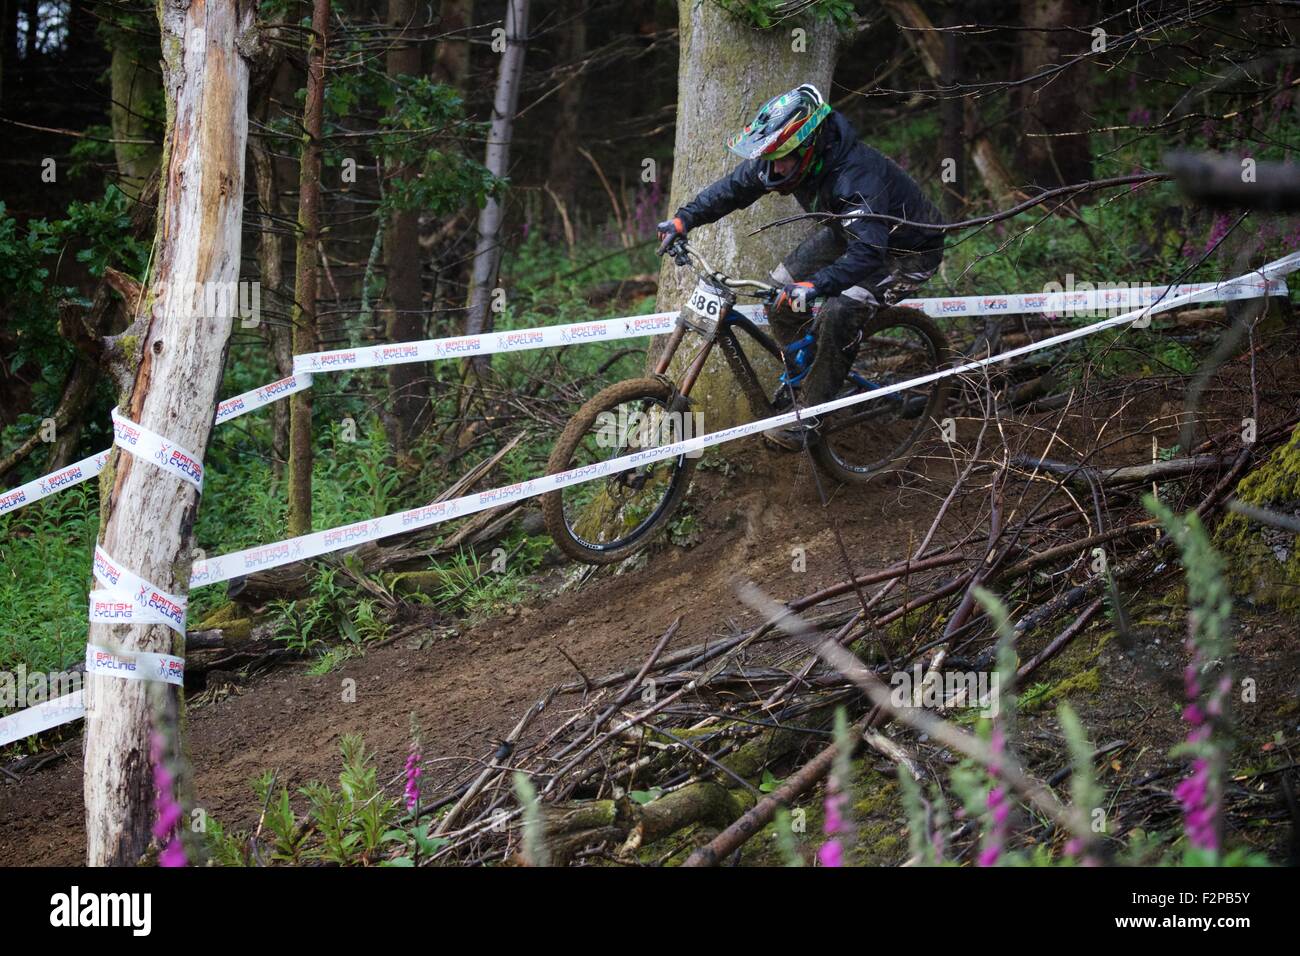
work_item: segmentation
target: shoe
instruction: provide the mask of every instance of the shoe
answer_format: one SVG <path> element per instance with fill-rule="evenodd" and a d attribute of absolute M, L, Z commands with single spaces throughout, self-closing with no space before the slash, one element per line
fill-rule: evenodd
<path fill-rule="evenodd" d="M 817 422 L 808 420 L 790 425 L 766 430 L 762 434 L 765 441 L 781 450 L 795 452 L 804 450 L 813 436 Z"/>

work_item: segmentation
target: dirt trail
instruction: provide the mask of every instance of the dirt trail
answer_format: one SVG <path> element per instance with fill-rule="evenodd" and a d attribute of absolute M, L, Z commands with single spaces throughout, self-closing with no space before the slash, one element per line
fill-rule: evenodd
<path fill-rule="evenodd" d="M 693 547 L 660 549 L 641 570 L 616 576 L 606 571 L 578 590 L 538 599 L 453 637 L 420 642 L 406 638 L 350 662 L 327 676 L 309 676 L 304 663 L 281 668 L 190 714 L 188 746 L 196 771 L 196 803 L 228 827 L 252 827 L 258 810 L 248 781 L 270 768 L 292 789 L 312 779 L 335 780 L 338 772 L 338 739 L 357 732 L 378 755 L 381 775 L 396 776 L 405 757 L 412 713 L 421 727 L 433 783 L 460 777 L 550 688 L 577 676 L 558 648 L 563 648 L 591 677 L 639 664 L 679 614 L 683 622 L 669 649 L 685 647 L 754 623 L 754 615 L 734 598 L 733 578 L 745 575 L 784 601 L 844 578 L 843 562 L 830 526 L 839 528 L 860 573 L 904 557 L 932 518 L 936 502 L 947 490 L 943 476 L 924 490 L 905 489 L 892 477 L 866 489 L 838 488 L 823 515 L 805 457 L 769 453 L 751 442 L 732 450 L 723 469 L 701 469 L 687 503 L 697 516 L 701 539 Z M 0 865 L 80 864 L 84 853 L 80 741 L 63 745 L 71 755 L 21 779 L 0 781 Z M 574 698 L 559 697 L 525 739 L 526 743 L 566 716 Z M 791 572 L 791 550 L 805 548 L 806 572 Z M 355 680 L 355 703 L 343 703 L 343 681 Z"/>

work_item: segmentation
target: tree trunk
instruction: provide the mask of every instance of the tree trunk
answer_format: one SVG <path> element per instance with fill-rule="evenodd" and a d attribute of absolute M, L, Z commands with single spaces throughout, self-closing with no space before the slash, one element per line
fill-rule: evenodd
<path fill-rule="evenodd" d="M 557 96 L 557 116 L 554 124 L 547 180 L 556 208 L 551 219 L 553 226 L 552 233 L 573 242 L 572 218 L 575 213 L 579 172 L 578 133 L 583 87 L 582 60 L 586 52 L 586 29 L 584 5 L 576 0 L 563 0 L 560 16 L 566 23 L 558 38 L 556 55 L 564 75 L 564 84 Z"/>
<path fill-rule="evenodd" d="M 926 14 L 915 0 L 882 0 L 882 4 L 890 16 L 899 27 L 905 41 L 916 49 L 926 73 L 934 83 L 940 84 L 943 71 L 943 40 Z M 1011 176 L 1001 158 L 999 151 L 987 134 L 975 133 L 968 138 L 972 162 L 991 196 L 1000 203 L 1018 201 L 1023 198 L 1013 184 Z M 982 128 L 974 99 L 966 98 L 964 102 L 965 124 L 969 131 Z"/>
<path fill-rule="evenodd" d="M 510 145 L 524 64 L 528 24 L 529 0 L 508 0 L 505 23 L 505 49 L 501 57 L 485 160 L 486 167 L 494 176 L 503 177 L 508 174 Z M 488 198 L 479 216 L 465 334 L 478 334 L 491 329 L 489 305 L 500 261 L 500 236 L 504 204 L 498 197 Z M 471 360 L 474 369 L 485 368 L 488 360 L 486 356 Z"/>
<path fill-rule="evenodd" d="M 138 197 L 145 183 L 156 174 L 160 148 L 152 142 L 141 143 L 136 141 L 153 139 L 147 118 L 149 105 L 158 88 L 158 76 L 145 65 L 144 50 L 134 34 L 114 30 L 110 67 L 111 106 L 110 114 L 115 156 L 121 189 L 132 198 Z"/>
<path fill-rule="evenodd" d="M 122 408 L 124 416 L 199 454 L 207 447 L 231 326 L 231 315 L 208 315 L 202 301 L 204 283 L 235 283 L 239 275 L 248 70 L 235 48 L 238 36 L 253 25 L 254 5 L 250 0 L 213 0 L 207 3 L 159 4 L 168 120 L 164 186 L 158 216 L 159 241 L 152 289 L 143 306 L 148 314 L 133 386 Z M 154 782 L 150 770 L 151 683 L 89 673 L 86 678 L 86 704 L 84 796 L 88 864 L 93 865 L 134 865 L 148 846 L 153 815 Z M 198 489 L 149 462 L 116 449 L 101 479 L 101 546 L 123 567 L 182 598 L 186 596 Z M 89 643 L 134 651 L 184 654 L 183 639 L 163 625 L 95 625 L 89 627 Z M 175 707 L 180 689 L 165 685 Z"/>
<path fill-rule="evenodd" d="M 258 259 L 262 298 L 261 330 L 269 345 L 278 376 L 282 378 L 293 374 L 291 329 L 283 320 L 290 313 L 291 307 L 284 293 L 284 238 L 274 218 L 281 212 L 279 183 L 275 159 L 267 145 L 258 139 L 249 143 L 249 152 L 262 223 L 258 238 Z M 272 472 L 276 478 L 282 477 L 288 456 L 290 423 L 289 402 L 276 402 L 272 407 Z"/>
<path fill-rule="evenodd" d="M 317 317 L 317 246 L 320 234 L 319 213 L 322 128 L 323 124 L 324 66 L 329 24 L 329 0 L 314 0 L 304 115 L 303 147 L 301 156 L 296 263 L 295 299 L 292 314 L 293 352 L 300 355 L 318 350 Z M 312 530 L 312 390 L 305 389 L 290 396 L 290 450 L 288 466 L 288 533 L 296 537 Z"/>
<path fill-rule="evenodd" d="M 952 92 L 941 102 L 940 113 L 942 164 L 951 161 L 951 176 L 946 175 L 947 169 L 940 170 L 943 192 L 943 207 L 949 221 L 958 221 L 966 202 L 966 173 L 965 166 L 966 148 L 963 98 Z M 942 54 L 942 87 L 951 88 L 961 80 L 961 46 L 956 32 L 944 32 Z M 957 11 L 949 7 L 945 17 L 945 25 L 951 27 L 960 23 Z"/>
<path fill-rule="evenodd" d="M 434 56 L 433 78 L 440 83 L 449 85 L 461 91 L 465 90 L 470 68 L 470 45 L 468 41 L 468 32 L 473 20 L 473 0 L 443 0 L 441 7 L 440 31 L 447 37 L 439 41 Z"/>
<path fill-rule="evenodd" d="M 837 37 L 829 20 L 789 21 L 777 28 L 760 30 L 742 23 L 713 2 L 679 0 L 680 34 L 679 93 L 669 214 L 740 162 L 725 147 L 727 136 L 743 127 L 766 99 L 811 81 L 830 99 Z M 794 199 L 773 193 L 754 204 L 692 234 L 692 241 L 716 267 L 735 276 L 763 279 L 812 227 L 808 222 L 751 236 L 753 230 L 764 223 L 800 211 Z M 692 392 L 693 410 L 703 412 L 708 432 L 752 420 L 753 414 L 736 384 L 720 350 L 715 350 Z M 694 284 L 695 276 L 665 258 L 661 267 L 657 309 L 666 311 L 678 308 Z M 790 31 L 796 27 L 806 30 L 806 51 L 798 52 Z M 679 367 L 692 354 L 689 338 L 676 357 Z"/>
<path fill-rule="evenodd" d="M 292 375 L 292 329 L 288 320 L 293 306 L 285 286 L 285 240 L 280 222 L 284 211 L 280 184 L 284 181 L 283 158 L 278 158 L 263 137 L 252 135 L 248 145 L 249 166 L 254 180 L 259 218 L 257 258 L 261 295 L 260 333 L 266 342 L 279 379 Z M 275 93 L 287 75 L 283 23 L 264 23 L 260 29 L 265 52 L 262 61 L 250 65 L 253 71 L 250 83 L 249 112 L 262 129 L 268 128 L 272 115 L 281 116 Z M 290 404 L 282 401 L 272 404 L 270 412 L 272 423 L 271 470 L 275 480 L 283 480 L 289 454 Z M 293 98 L 289 92 L 283 99 Z"/>
<path fill-rule="evenodd" d="M 1045 189 L 1090 180 L 1094 169 L 1087 135 L 1052 136 L 1089 128 L 1087 86 L 1071 75 L 1059 73 L 1046 80 L 1036 81 L 1021 88 L 1021 101 L 1024 111 L 1026 133 L 1047 135 L 1027 135 L 1024 139 L 1024 169 L 1034 185 Z M 1030 76 L 1083 51 L 1089 38 L 1062 29 L 1088 23 L 1091 11 L 1088 3 L 1077 0 L 1021 0 L 1021 23 L 1030 29 L 1021 34 L 1021 76 Z"/>
<path fill-rule="evenodd" d="M 425 338 L 418 219 L 417 211 L 410 209 L 393 209 L 384 238 L 386 273 L 385 297 L 386 301 L 385 329 L 389 342 L 407 342 Z M 429 408 L 428 366 L 421 363 L 393 365 L 388 369 L 390 438 L 398 452 L 406 452 L 417 430 L 419 417 Z M 387 73 L 394 81 L 401 76 L 419 74 L 421 67 L 420 43 L 404 34 L 420 8 L 416 0 L 389 0 L 388 23 L 394 31 L 387 57 Z M 390 177 L 411 180 L 416 173 L 408 167 L 390 170 Z"/>

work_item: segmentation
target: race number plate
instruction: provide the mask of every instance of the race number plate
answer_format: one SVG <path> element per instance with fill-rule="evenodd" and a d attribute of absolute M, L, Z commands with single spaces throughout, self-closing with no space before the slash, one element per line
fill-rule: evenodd
<path fill-rule="evenodd" d="M 724 299 L 715 292 L 710 284 L 702 279 L 687 300 L 687 308 L 699 318 L 693 321 L 687 316 L 689 324 L 701 331 L 708 332 L 714 329 L 725 307 Z"/>

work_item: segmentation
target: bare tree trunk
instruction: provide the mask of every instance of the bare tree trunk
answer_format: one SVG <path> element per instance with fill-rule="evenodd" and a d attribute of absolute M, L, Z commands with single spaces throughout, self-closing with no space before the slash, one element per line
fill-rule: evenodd
<path fill-rule="evenodd" d="M 262 306 L 259 331 L 265 338 L 278 378 L 292 375 L 292 329 L 289 320 L 293 303 L 285 288 L 285 238 L 281 221 L 284 210 L 280 185 L 283 180 L 282 159 L 277 159 L 264 137 L 250 136 L 248 148 L 249 165 L 253 176 L 260 222 L 257 254 Z M 259 127 L 266 128 L 274 110 L 278 117 L 276 90 L 286 74 L 284 30 L 282 23 L 263 23 L 260 28 L 262 55 L 251 67 L 249 114 L 257 119 Z M 276 481 L 284 477 L 289 451 L 290 410 L 288 402 L 276 402 L 271 407 L 272 427 L 271 472 Z"/>
<path fill-rule="evenodd" d="M 207 3 L 160 3 L 168 119 L 164 188 L 158 215 L 159 240 L 153 286 L 143 305 L 147 315 L 133 387 L 122 407 L 123 416 L 200 455 L 207 445 L 232 322 L 231 315 L 211 315 L 203 308 L 203 284 L 236 282 L 239 274 L 244 158 L 247 124 L 248 67 L 236 50 L 237 38 L 254 23 L 252 0 L 213 0 Z M 93 674 L 86 677 L 86 706 L 84 794 L 88 864 L 134 865 L 148 846 L 153 815 L 153 780 L 150 770 L 150 682 Z M 123 567 L 182 598 L 186 597 L 199 493 L 193 485 L 149 462 L 116 449 L 101 479 L 101 546 Z M 89 643 L 119 648 L 123 652 L 184 653 L 183 638 L 164 625 L 114 625 L 95 623 L 89 629 Z M 174 707 L 181 691 L 167 685 Z"/>
<path fill-rule="evenodd" d="M 146 181 L 155 175 L 160 156 L 160 147 L 150 142 L 141 143 L 137 141 L 149 140 L 152 134 L 147 119 L 147 111 L 158 87 L 158 78 L 145 64 L 140 44 L 133 35 L 116 30 L 113 41 L 110 68 L 111 105 L 110 115 L 115 157 L 119 175 L 119 184 L 124 192 L 133 198 L 139 195 Z"/>
<path fill-rule="evenodd" d="M 386 302 L 385 331 L 389 342 L 414 341 L 425 337 L 418 213 L 410 209 L 394 209 L 384 236 L 386 268 L 385 298 Z M 416 433 L 420 415 L 429 407 L 428 366 L 420 363 L 392 365 L 388 372 L 391 439 L 397 452 L 406 451 Z M 420 43 L 404 34 L 419 9 L 418 0 L 388 0 L 388 24 L 394 31 L 387 57 L 387 73 L 394 81 L 401 76 L 419 74 L 421 67 Z M 389 171 L 396 178 L 409 181 L 416 174 L 409 167 Z"/>
<path fill-rule="evenodd" d="M 915 0 L 882 0 L 882 4 L 890 16 L 899 27 L 905 41 L 915 48 L 929 77 L 937 84 L 941 82 L 943 57 L 943 41 L 925 12 Z M 1020 194 L 1013 184 L 1011 176 L 1001 158 L 998 149 L 986 133 L 975 133 L 969 140 L 972 162 L 990 194 L 1000 202 L 1018 199 Z M 965 126 L 970 130 L 978 130 L 980 126 L 978 113 L 973 100 L 965 99 Z"/>
<path fill-rule="evenodd" d="M 529 0 L 507 0 L 505 27 L 505 45 L 499 69 L 485 162 L 486 167 L 494 176 L 503 177 L 508 174 L 510 145 L 523 70 L 528 24 Z M 503 209 L 501 199 L 493 197 L 488 199 L 479 216 L 466 326 L 466 334 L 477 334 L 491 329 L 489 305 L 500 261 L 500 237 Z M 471 360 L 475 368 L 486 367 L 487 357 Z"/>
<path fill-rule="evenodd" d="M 575 202 L 579 177 L 578 129 L 583 89 L 582 60 L 586 51 L 585 3 L 574 0 L 563 0 L 560 15 L 566 23 L 559 36 L 556 56 L 565 73 L 564 84 L 557 96 L 557 118 L 552 130 L 553 135 L 549 160 L 547 183 L 558 206 L 553 221 L 567 238 L 573 227 L 564 228 L 566 219 L 576 212 Z"/>
<path fill-rule="evenodd" d="M 787 21 L 780 27 L 764 31 L 744 24 L 715 3 L 679 0 L 680 54 L 678 77 L 679 93 L 669 214 L 740 162 L 726 147 L 727 136 L 745 126 L 765 100 L 809 81 L 831 99 L 831 79 L 836 56 L 836 33 L 829 20 Z M 795 199 L 771 193 L 752 206 L 692 233 L 692 240 L 717 268 L 737 276 L 764 278 L 812 227 L 809 223 L 748 235 L 757 227 L 776 218 L 800 212 Z M 712 431 L 753 419 L 747 401 L 736 386 L 720 349 L 716 349 L 691 394 L 695 409 L 704 413 L 707 430 Z M 667 257 L 661 267 L 657 308 L 664 311 L 679 308 L 696 279 L 687 269 L 676 269 Z M 797 26 L 807 31 L 803 48 L 792 40 L 791 30 Z M 678 352 L 678 362 L 684 361 L 692 350 L 685 347 Z"/>
<path fill-rule="evenodd" d="M 286 377 L 293 373 L 291 329 L 283 320 L 291 312 L 291 307 L 284 293 L 284 237 L 274 219 L 281 210 L 279 199 L 280 193 L 275 160 L 264 142 L 254 140 L 249 143 L 249 156 L 254 177 L 262 223 L 258 239 L 258 258 L 263 310 L 262 331 L 266 338 L 279 376 Z M 288 456 L 290 418 L 288 402 L 276 402 L 272 407 L 272 472 L 277 477 L 282 476 Z"/>
<path fill-rule="evenodd" d="M 304 116 L 303 146 L 301 155 L 296 264 L 295 299 L 292 314 L 293 350 L 296 355 L 318 351 L 317 308 L 320 177 L 323 118 L 324 66 L 329 24 L 329 0 L 314 0 Z M 290 450 L 288 466 L 288 533 L 295 536 L 310 532 L 312 527 L 312 391 L 306 388 L 290 397 Z"/>
<path fill-rule="evenodd" d="M 449 36 L 438 43 L 434 58 L 433 78 L 438 82 L 452 86 L 459 90 L 465 90 L 470 68 L 470 45 L 468 41 L 468 31 L 473 21 L 473 0 L 443 0 L 441 7 L 440 31 Z"/>
<path fill-rule="evenodd" d="M 966 201 L 966 174 L 965 165 L 966 149 L 963 99 L 952 92 L 941 102 L 940 115 L 942 163 L 951 162 L 951 176 L 946 175 L 947 169 L 940 171 L 943 191 L 943 208 L 950 222 L 958 220 Z M 956 32 L 944 32 L 943 37 L 943 55 L 941 85 L 948 89 L 960 81 L 961 70 L 961 47 Z M 945 26 L 955 26 L 959 21 L 957 11 L 950 7 L 945 13 Z"/>
<path fill-rule="evenodd" d="M 1053 136 L 1057 134 L 1074 132 L 1089 128 L 1087 85 L 1068 75 L 1058 74 L 1046 81 L 1037 81 L 1021 88 L 1021 101 L 1025 111 L 1025 133 L 1044 134 L 1024 137 L 1024 168 L 1035 185 L 1045 189 L 1092 179 L 1093 166 L 1088 137 L 1084 135 Z M 1029 76 L 1062 62 L 1072 52 L 1082 52 L 1089 37 L 1072 32 L 1056 32 L 1062 28 L 1079 27 L 1089 22 L 1089 4 L 1075 0 L 1021 0 L 1021 23 L 1030 29 L 1022 34 L 1021 53 L 1021 76 Z M 1073 44 L 1074 50 L 1066 50 L 1066 44 Z"/>

